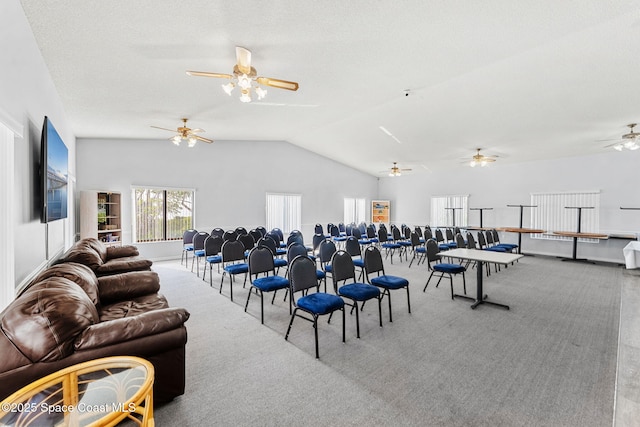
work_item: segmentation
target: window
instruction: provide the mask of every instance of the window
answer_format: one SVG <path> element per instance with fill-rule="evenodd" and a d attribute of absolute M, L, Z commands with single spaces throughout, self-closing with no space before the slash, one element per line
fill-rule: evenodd
<path fill-rule="evenodd" d="M 194 191 L 186 189 L 133 188 L 132 193 L 135 220 L 134 227 L 134 242 L 149 242 L 173 240 L 180 240 L 185 230 L 193 228 L 193 217 Z"/>
<path fill-rule="evenodd" d="M 344 223 L 347 224 L 353 223 L 357 224 L 365 222 L 366 214 L 366 200 L 363 198 L 344 198 Z"/>
<path fill-rule="evenodd" d="M 531 238 L 550 240 L 572 240 L 571 237 L 560 236 L 552 234 L 553 231 L 577 231 L 578 209 L 569 209 L 565 207 L 585 207 L 590 209 L 581 209 L 581 222 L 580 226 L 581 232 L 599 233 L 599 220 L 600 194 L 598 190 L 589 192 L 571 192 L 537 193 L 531 193 L 531 205 L 538 206 L 531 209 L 531 227 L 548 231 L 546 234 L 532 234 Z M 578 239 L 582 242 L 598 242 L 598 239 Z"/>
<path fill-rule="evenodd" d="M 301 220 L 301 195 L 291 194 L 285 194 L 267 193 L 266 198 L 266 227 L 269 231 L 274 228 L 279 228 L 285 233 L 289 233 L 294 230 L 300 230 Z"/>
<path fill-rule="evenodd" d="M 466 227 L 468 224 L 468 195 L 450 195 L 446 196 L 439 196 L 431 197 L 431 210 L 430 221 L 432 226 L 451 226 Z"/>

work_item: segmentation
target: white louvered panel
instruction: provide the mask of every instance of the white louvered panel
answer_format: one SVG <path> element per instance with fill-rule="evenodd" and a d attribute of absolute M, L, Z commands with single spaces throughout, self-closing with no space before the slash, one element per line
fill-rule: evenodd
<path fill-rule="evenodd" d="M 599 233 L 600 191 L 588 191 L 582 192 L 531 193 L 531 204 L 538 207 L 531 209 L 531 227 L 548 231 L 543 234 L 532 234 L 531 237 L 536 239 L 557 240 L 570 240 L 573 238 L 554 235 L 553 231 L 563 231 L 576 232 L 578 228 L 578 209 L 570 209 L 566 207 L 582 207 L 581 214 L 581 232 L 592 233 Z M 586 242 L 597 243 L 599 239 L 579 239 L 580 242 Z"/>

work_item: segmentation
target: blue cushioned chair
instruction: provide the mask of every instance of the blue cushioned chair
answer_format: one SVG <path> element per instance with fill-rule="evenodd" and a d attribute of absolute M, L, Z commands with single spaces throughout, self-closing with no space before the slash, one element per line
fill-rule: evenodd
<path fill-rule="evenodd" d="M 378 237 L 381 247 L 385 249 L 386 258 L 390 256 L 391 262 L 393 265 L 393 256 L 396 250 L 400 251 L 403 247 L 401 245 L 393 241 L 390 241 L 387 234 L 386 228 L 381 226 L 378 230 Z"/>
<path fill-rule="evenodd" d="M 186 268 L 188 268 L 188 254 L 194 251 L 193 244 L 193 237 L 199 232 L 194 229 L 188 229 L 183 234 L 183 248 L 181 256 L 181 265 L 184 259 Z"/>
<path fill-rule="evenodd" d="M 212 280 L 212 270 L 214 264 L 218 266 L 218 271 L 219 273 L 219 268 L 222 262 L 221 249 L 224 242 L 222 237 L 213 235 L 210 235 L 205 241 L 205 261 L 207 264 L 204 269 L 203 276 L 203 282 L 206 276 L 207 266 L 208 264 L 210 276 L 210 286 L 213 287 Z"/>
<path fill-rule="evenodd" d="M 315 262 L 315 258 L 308 255 L 308 249 L 303 245 L 299 243 L 291 243 L 287 249 L 287 260 L 289 267 L 292 261 L 298 256 L 303 255 L 308 257 Z M 324 283 L 324 292 L 328 291 L 327 290 L 326 285 L 326 275 L 324 271 L 317 269 L 316 272 L 316 276 L 318 281 L 318 285 L 322 280 Z M 289 272 L 289 268 L 288 267 L 285 277 L 287 277 Z"/>
<path fill-rule="evenodd" d="M 349 236 L 345 242 L 345 251 L 351 255 L 355 267 L 360 268 L 360 274 L 358 277 L 359 281 L 364 279 L 364 260 L 362 257 L 360 243 L 356 236 Z"/>
<path fill-rule="evenodd" d="M 341 235 L 338 227 L 332 224 L 330 224 L 329 235 L 330 233 L 331 238 L 335 243 L 339 244 L 343 243 L 346 239 L 347 236 Z"/>
<path fill-rule="evenodd" d="M 441 280 L 446 274 L 450 280 L 451 286 L 451 297 L 454 298 L 453 287 L 453 275 L 462 274 L 464 294 L 466 295 L 466 280 L 465 276 L 466 268 L 460 264 L 446 263 L 441 262 L 433 265 L 430 263 L 440 261 L 438 254 L 440 251 L 437 243 L 434 239 L 430 239 L 426 242 L 427 260 L 429 269 L 431 273 L 423 290 L 424 293 L 431 279 L 436 272 L 439 273 L 439 279 L 436 285 L 437 288 Z"/>
<path fill-rule="evenodd" d="M 381 253 L 375 246 L 370 246 L 365 249 L 364 257 L 365 271 L 367 282 L 382 289 L 381 300 L 386 295 L 388 299 L 389 312 L 390 322 L 392 322 L 391 295 L 389 291 L 399 289 L 406 289 L 407 297 L 408 312 L 411 313 L 409 287 L 409 282 L 407 279 L 397 276 L 385 274 Z"/>
<path fill-rule="evenodd" d="M 287 267 L 287 260 L 278 256 L 283 252 L 277 247 L 277 243 L 271 238 L 269 234 L 268 234 L 257 242 L 256 246 L 261 247 L 266 247 L 272 252 L 274 260 L 274 264 L 277 272 L 280 267 Z"/>
<path fill-rule="evenodd" d="M 225 232 L 222 228 L 217 227 L 213 229 L 212 230 L 210 234 L 210 235 L 215 236 L 223 237 Z"/>
<path fill-rule="evenodd" d="M 261 300 L 261 323 L 264 324 L 264 311 L 263 296 L 265 292 L 273 292 L 272 303 L 274 302 L 277 291 L 281 289 L 289 289 L 289 281 L 285 278 L 276 274 L 273 255 L 269 247 L 254 247 L 250 252 L 248 259 L 249 277 L 252 289 L 248 292 L 247 299 L 245 306 L 245 313 L 247 310 L 249 301 L 254 289 L 259 293 Z"/>
<path fill-rule="evenodd" d="M 240 241 L 235 240 L 231 240 L 223 243 L 221 251 L 222 257 L 223 273 L 220 284 L 219 293 L 222 293 L 223 282 L 226 275 L 229 274 L 230 280 L 230 298 L 233 302 L 233 286 L 234 276 L 240 274 L 246 275 L 244 281 L 245 285 L 248 271 L 248 265 L 245 261 L 244 246 Z"/>
<path fill-rule="evenodd" d="M 351 313 L 355 310 L 356 314 L 356 318 L 357 338 L 360 338 L 359 317 L 359 311 L 358 302 L 362 302 L 362 307 L 359 309 L 363 309 L 365 302 L 371 299 L 377 299 L 378 303 L 379 317 L 379 321 L 380 327 L 382 327 L 381 312 L 381 294 L 379 288 L 373 285 L 366 283 L 356 282 L 355 269 L 351 256 L 345 251 L 340 250 L 334 253 L 332 257 L 331 264 L 333 267 L 332 277 L 335 293 L 340 296 L 349 299 L 352 304 L 346 303 L 352 307 Z M 351 280 L 351 284 L 346 282 Z M 344 284 L 339 286 L 342 281 Z"/>
<path fill-rule="evenodd" d="M 316 276 L 316 269 L 315 262 L 304 255 L 298 255 L 291 263 L 289 267 L 290 297 L 290 302 L 295 307 L 292 313 L 289 325 L 284 339 L 287 340 L 295 317 L 299 317 L 312 322 L 315 336 L 315 346 L 316 358 L 319 358 L 318 327 L 317 321 L 319 316 L 329 314 L 329 323 L 333 313 L 338 310 L 342 311 L 342 341 L 345 342 L 345 323 L 344 300 L 338 296 L 326 293 L 317 292 L 319 286 Z M 296 300 L 295 296 L 297 292 L 303 292 L 304 296 Z M 315 288 L 316 293 L 308 293 L 309 290 Z M 306 313 L 312 317 L 310 318 L 301 314 Z"/>
<path fill-rule="evenodd" d="M 318 260 L 320 263 L 320 268 L 327 274 L 332 274 L 332 269 L 333 269 L 331 261 L 333 255 L 337 250 L 336 246 L 332 240 L 325 240 L 320 243 L 318 254 Z"/>
<path fill-rule="evenodd" d="M 518 245 L 517 244 L 509 243 L 501 243 L 500 240 L 498 232 L 496 229 L 491 229 L 493 230 L 490 230 L 495 246 L 502 247 L 506 249 L 507 251 L 512 252 L 518 249 Z"/>
<path fill-rule="evenodd" d="M 198 232 L 193 238 L 193 253 L 191 271 L 193 272 L 194 263 L 195 263 L 197 276 L 199 277 L 199 263 L 201 258 L 204 258 L 205 253 L 204 248 L 204 244 L 205 240 L 209 237 L 209 233 L 205 232 Z"/>
<path fill-rule="evenodd" d="M 417 260 L 417 265 L 424 261 L 426 257 L 426 248 L 424 244 L 421 240 L 417 232 L 413 232 L 411 235 L 411 240 L 412 250 L 413 256 L 408 268 L 410 268 L 414 260 Z M 415 230 L 421 230 L 418 226 Z"/>
<path fill-rule="evenodd" d="M 436 229 L 434 233 L 434 238 L 438 245 L 439 250 L 441 251 L 445 251 L 450 249 L 451 248 L 449 244 L 445 242 L 445 240 L 441 229 Z"/>

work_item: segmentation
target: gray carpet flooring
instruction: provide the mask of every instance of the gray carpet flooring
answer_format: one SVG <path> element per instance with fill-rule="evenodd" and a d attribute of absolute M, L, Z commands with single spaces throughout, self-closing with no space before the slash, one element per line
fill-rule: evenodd
<path fill-rule="evenodd" d="M 261 326 L 259 297 L 252 296 L 247 314 L 243 311 L 248 289 L 235 282 L 233 303 L 229 298 L 228 278 L 222 295 L 217 292 L 221 277 L 214 271 L 214 289 L 177 262 L 156 262 L 153 268 L 160 274 L 162 290 L 172 305 L 189 309 L 186 394 L 155 409 L 157 426 L 257 426 L 340 426 L 344 425 L 415 426 L 608 426 L 612 424 L 622 270 L 621 266 L 567 263 L 548 257 L 527 257 L 485 279 L 485 291 L 492 300 L 510 305 L 510 311 L 486 305 L 471 311 L 469 300 L 451 299 L 448 281 L 443 280 L 437 289 L 433 281 L 425 293 L 421 292 L 428 276 L 426 265 L 408 267 L 408 262 L 385 263 L 386 272 L 410 279 L 412 314 L 408 313 L 405 291 L 392 291 L 393 323 L 389 323 L 388 306 L 383 302 L 383 328 L 379 328 L 376 303 L 368 303 L 361 315 L 361 339 L 355 337 L 355 316 L 347 316 L 347 341 L 341 342 L 341 317 L 319 322 L 320 360 L 315 359 L 312 324 L 296 318 L 288 341 L 283 340 L 289 320 L 288 304 L 280 293 L 274 305 L 265 299 L 265 324 Z M 475 270 L 467 273 L 467 293 L 475 295 Z M 454 278 L 455 292 L 462 292 L 462 279 Z"/>

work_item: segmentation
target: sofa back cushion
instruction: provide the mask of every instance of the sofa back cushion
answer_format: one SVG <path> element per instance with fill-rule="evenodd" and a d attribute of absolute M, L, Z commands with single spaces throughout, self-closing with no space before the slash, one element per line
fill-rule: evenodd
<path fill-rule="evenodd" d="M 84 239 L 77 242 L 65 253 L 64 258 L 60 261 L 65 262 L 73 262 L 85 265 L 95 271 L 99 267 L 103 264 L 103 260 L 99 253 L 92 247 L 91 239 Z M 106 250 L 105 255 L 106 257 Z"/>
<path fill-rule="evenodd" d="M 8 339 L 32 362 L 47 362 L 63 359 L 72 353 L 75 339 L 84 329 L 93 324 L 98 322 L 98 313 L 95 306 L 83 289 L 70 280 L 63 277 L 49 277 L 31 287 L 15 300 L 3 311 L 0 326 Z"/>
<path fill-rule="evenodd" d="M 50 277 L 63 277 L 70 280 L 75 283 L 83 289 L 89 298 L 96 307 L 100 304 L 98 279 L 93 271 L 87 266 L 77 263 L 68 262 L 55 265 L 48 268 L 41 272 L 32 282 L 34 285 Z"/>

